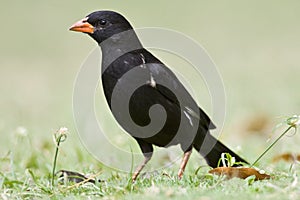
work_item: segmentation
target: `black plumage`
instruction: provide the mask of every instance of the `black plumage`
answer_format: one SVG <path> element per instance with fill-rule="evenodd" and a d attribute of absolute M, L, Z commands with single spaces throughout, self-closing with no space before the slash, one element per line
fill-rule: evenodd
<path fill-rule="evenodd" d="M 211 167 L 216 167 L 222 153 L 229 153 L 235 157 L 236 161 L 243 162 L 247 162 L 233 152 L 210 134 L 209 130 L 216 127 L 202 109 L 198 107 L 195 101 L 178 79 L 174 73 L 158 59 L 143 47 L 132 27 L 128 21 L 120 14 L 112 11 L 98 11 L 90 14 L 87 17 L 73 25 L 70 30 L 82 32 L 89 34 L 100 45 L 102 52 L 102 84 L 107 102 L 115 118 L 122 127 L 131 135 L 136 139 L 146 159 L 137 169 L 132 178 L 135 180 L 140 172 L 152 156 L 153 150 L 153 145 L 162 147 L 166 147 L 179 144 L 184 152 L 184 157 L 179 171 L 177 176 L 181 177 L 187 163 L 193 147 L 203 156 Z M 151 117 L 149 111 L 156 105 L 161 105 L 154 111 L 155 117 Z M 163 122 L 162 127 L 150 126 L 152 124 L 161 124 Z"/>

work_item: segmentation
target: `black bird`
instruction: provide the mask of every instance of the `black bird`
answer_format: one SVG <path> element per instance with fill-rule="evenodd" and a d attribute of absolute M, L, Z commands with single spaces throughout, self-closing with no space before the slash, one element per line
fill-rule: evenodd
<path fill-rule="evenodd" d="M 178 174 L 179 178 L 181 178 L 192 151 L 194 147 L 206 160 L 211 167 L 217 167 L 220 158 L 222 153 L 229 153 L 239 162 L 248 163 L 220 142 L 209 133 L 209 130 L 215 128 L 215 126 L 203 110 L 199 108 L 194 100 L 171 70 L 166 66 L 162 62 L 143 47 L 131 25 L 121 14 L 113 11 L 96 11 L 74 24 L 69 30 L 86 33 L 94 39 L 98 43 L 101 48 L 102 54 L 102 84 L 107 102 L 116 120 L 129 134 L 135 138 L 141 149 L 145 158 L 144 162 L 139 165 L 132 177 L 134 181 L 151 158 L 153 153 L 153 145 L 161 147 L 166 147 L 179 144 L 184 152 L 183 159 Z M 155 111 L 156 116 L 151 116 L 151 109 Z M 157 130 L 157 124 L 163 127 Z M 162 106 L 164 109 L 159 109 L 158 105 Z"/>

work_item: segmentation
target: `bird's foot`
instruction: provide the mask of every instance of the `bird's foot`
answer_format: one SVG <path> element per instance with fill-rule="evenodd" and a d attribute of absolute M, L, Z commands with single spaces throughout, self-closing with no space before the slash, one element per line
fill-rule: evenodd
<path fill-rule="evenodd" d="M 178 174 L 178 179 L 181 180 L 183 176 L 184 172 L 182 169 L 179 169 L 178 173 L 177 176 Z"/>
<path fill-rule="evenodd" d="M 132 176 L 132 182 L 135 182 L 139 174 L 139 172 L 135 172 Z"/>

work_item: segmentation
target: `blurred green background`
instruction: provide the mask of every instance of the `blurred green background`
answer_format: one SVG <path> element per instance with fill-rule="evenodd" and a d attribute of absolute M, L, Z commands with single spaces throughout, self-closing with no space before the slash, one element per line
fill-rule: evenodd
<path fill-rule="evenodd" d="M 234 148 L 242 145 L 242 153 L 251 161 L 267 146 L 266 137 L 246 133 L 269 133 L 276 123 L 277 117 L 299 114 L 300 102 L 299 84 L 300 64 L 300 28 L 299 24 L 300 14 L 300 2 L 295 0 L 281 1 L 200 1 L 196 0 L 188 1 L 97 1 L 93 0 L 89 1 L 47 1 L 41 0 L 13 1 L 1 0 L 1 9 L 0 16 L 2 20 L 0 45 L 0 89 L 1 93 L 0 104 L 0 156 L 4 156 L 9 150 L 22 157 L 31 156 L 24 149 L 33 149 L 38 152 L 42 148 L 50 146 L 48 154 L 44 152 L 46 158 L 52 159 L 52 134 L 60 127 L 64 126 L 68 127 L 71 134 L 62 155 L 73 163 L 77 162 L 78 157 L 89 157 L 88 153 L 83 148 L 76 133 L 72 110 L 72 100 L 73 84 L 82 63 L 90 51 L 96 47 L 96 43 L 87 36 L 68 31 L 69 26 L 94 10 L 111 9 L 124 14 L 134 27 L 161 27 L 176 30 L 193 38 L 205 48 L 218 67 L 224 82 L 227 98 L 227 114 L 222 140 Z M 17 127 L 25 127 L 30 140 L 19 139 Z M 281 149 L 291 147 L 290 143 L 295 144 L 300 140 L 296 137 L 292 139 L 286 139 L 285 144 L 281 143 Z M 203 96 L 204 102 L 198 101 L 209 112 L 209 98 Z M 171 60 L 168 64 L 175 65 Z M 100 140 L 99 151 L 101 150 Z"/>

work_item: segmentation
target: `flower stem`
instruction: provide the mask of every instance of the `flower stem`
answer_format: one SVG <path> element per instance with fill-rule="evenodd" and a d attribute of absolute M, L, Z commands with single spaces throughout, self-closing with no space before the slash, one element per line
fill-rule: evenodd
<path fill-rule="evenodd" d="M 291 128 L 295 128 L 291 125 L 275 140 L 260 156 L 259 156 L 251 166 L 252 168 L 267 152 L 284 136 Z"/>
<path fill-rule="evenodd" d="M 58 154 L 60 142 L 61 142 L 62 135 L 60 135 L 56 140 L 56 149 L 53 163 L 52 174 L 52 179 L 51 184 L 52 182 L 52 188 L 54 185 L 54 181 L 56 166 Z"/>

